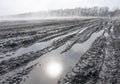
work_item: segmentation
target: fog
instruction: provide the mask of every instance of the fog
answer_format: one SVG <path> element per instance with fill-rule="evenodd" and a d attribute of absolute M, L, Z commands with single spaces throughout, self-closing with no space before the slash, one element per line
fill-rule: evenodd
<path fill-rule="evenodd" d="M 103 6 L 107 6 L 111 9 L 116 9 L 114 8 L 120 7 L 120 0 L 0 0 L 0 16 L 9 15 L 23 13 L 30 12 L 45 11 L 49 10 L 62 9 L 69 8 L 82 7 L 86 7 L 101 6 L 99 7 Z"/>

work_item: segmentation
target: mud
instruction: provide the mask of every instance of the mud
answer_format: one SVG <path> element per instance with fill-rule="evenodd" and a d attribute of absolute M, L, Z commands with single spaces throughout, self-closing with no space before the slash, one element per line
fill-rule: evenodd
<path fill-rule="evenodd" d="M 47 53 L 48 54 L 54 50 L 58 50 L 57 49 L 62 46 L 66 46 L 59 52 L 62 54 L 66 53 L 70 50 L 77 44 L 81 44 L 87 42 L 91 38 L 95 38 L 93 37 L 99 33 L 101 35 L 92 42 L 88 50 L 85 50 L 84 55 L 80 56 L 79 61 L 74 68 L 71 68 L 71 72 L 66 73 L 66 75 L 59 80 L 58 81 L 59 84 L 119 84 L 120 82 L 120 74 L 119 76 L 120 68 L 119 61 L 120 61 L 119 57 L 120 55 L 119 50 L 120 52 L 120 36 L 119 32 L 120 22 L 119 20 L 95 18 L 94 19 L 72 20 L 60 20 L 42 21 L 44 22 L 38 21 L 29 21 L 7 22 L 1 22 L 0 25 L 0 83 L 3 84 L 19 84 L 22 82 L 20 81 L 25 81 L 24 77 L 26 77 L 34 68 L 39 63 L 35 64 L 29 65 L 31 62 L 35 61 L 46 54 Z M 26 51 L 18 54 L 15 54 L 20 51 L 21 48 L 21 51 L 23 47 Z M 32 49 L 36 44 L 38 45 L 39 43 L 39 47 L 35 49 Z M 40 47 L 44 44 L 43 43 L 47 45 L 42 47 Z M 31 48 L 31 50 L 28 50 L 27 49 Z M 23 68 L 24 66 L 24 69 L 20 69 Z"/>

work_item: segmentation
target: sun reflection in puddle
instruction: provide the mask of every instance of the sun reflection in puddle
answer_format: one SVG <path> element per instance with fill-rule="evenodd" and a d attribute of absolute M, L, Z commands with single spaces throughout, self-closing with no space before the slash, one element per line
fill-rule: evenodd
<path fill-rule="evenodd" d="M 48 63 L 45 70 L 46 70 L 46 74 L 50 77 L 55 78 L 59 76 L 60 76 L 61 72 L 62 74 L 63 68 L 63 67 L 61 63 L 55 61 L 52 61 L 48 62 Z"/>

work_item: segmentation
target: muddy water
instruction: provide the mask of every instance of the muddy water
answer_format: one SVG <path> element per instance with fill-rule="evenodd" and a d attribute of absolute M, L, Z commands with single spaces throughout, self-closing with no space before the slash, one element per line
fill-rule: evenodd
<path fill-rule="evenodd" d="M 68 36 L 72 34 L 74 34 L 78 32 L 78 30 L 76 30 L 74 31 L 64 35 L 59 36 L 55 38 L 48 41 L 39 42 L 39 41 L 32 45 L 28 47 L 23 47 L 14 52 L 9 52 L 5 54 L 1 55 L 0 54 L 0 59 L 1 57 L 3 61 L 3 57 L 5 59 L 8 59 L 12 57 L 21 56 L 23 54 L 28 53 L 32 51 L 35 52 L 39 50 L 43 49 L 52 44 L 52 42 L 58 39 Z"/>
<path fill-rule="evenodd" d="M 38 62 L 39 63 L 31 73 L 30 73 L 28 78 L 26 78 L 26 80 L 21 82 L 21 84 L 57 84 L 58 79 L 59 79 L 64 76 L 67 72 L 71 71 L 72 69 L 79 60 L 80 56 L 81 56 L 89 49 L 91 45 L 97 37 L 99 37 L 103 32 L 103 30 L 99 31 L 101 32 L 95 33 L 90 37 L 90 39 L 83 43 L 79 43 L 79 42 L 74 45 L 70 50 L 62 54 L 61 53 L 66 47 L 69 43 L 68 41 L 65 45 L 64 45 L 57 49 L 44 55 L 38 59 L 30 63 L 29 63 L 28 67 L 30 65 Z M 49 64 L 53 63 L 52 62 L 59 64 L 62 69 L 57 76 L 54 76 L 54 77 L 49 74 L 50 73 L 47 69 L 48 66 L 49 68 Z M 59 69 L 55 68 L 57 70 L 53 70 L 53 72 L 53 76 L 55 72 L 54 71 L 56 71 Z M 33 47 L 37 49 L 38 46 L 39 48 L 39 44 L 35 47 Z M 53 68 L 52 66 L 51 68 Z"/>

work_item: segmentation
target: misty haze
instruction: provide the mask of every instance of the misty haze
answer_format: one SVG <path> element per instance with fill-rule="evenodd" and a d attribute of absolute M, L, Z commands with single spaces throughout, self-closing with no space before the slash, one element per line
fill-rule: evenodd
<path fill-rule="evenodd" d="M 120 0 L 0 0 L 0 84 L 120 84 L 120 4 Z"/>

